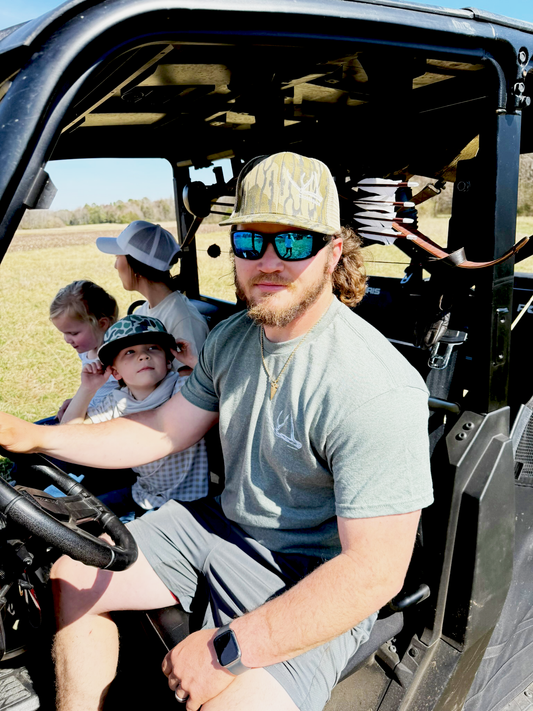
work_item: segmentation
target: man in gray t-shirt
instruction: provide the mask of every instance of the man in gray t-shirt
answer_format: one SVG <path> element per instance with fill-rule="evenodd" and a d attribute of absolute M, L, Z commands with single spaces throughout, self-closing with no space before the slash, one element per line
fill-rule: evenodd
<path fill-rule="evenodd" d="M 260 329 L 245 312 L 218 325 L 201 354 L 200 362 L 182 390 L 185 398 L 197 407 L 218 412 L 220 433 L 227 476 L 221 502 L 226 516 L 271 550 L 314 555 L 329 560 L 341 551 L 336 517 L 355 518 L 384 516 L 421 508 L 431 503 L 427 440 L 419 435 L 427 426 L 427 391 L 421 377 L 380 333 L 335 298 L 317 325 L 294 354 L 274 397 L 270 399 L 268 377 L 261 358 Z M 263 356 L 269 372 L 278 374 L 299 340 L 275 343 L 263 337 Z"/>
<path fill-rule="evenodd" d="M 66 460 L 106 467 L 140 465 L 188 447 L 219 422 L 227 481 L 220 503 L 182 504 L 173 501 L 130 525 L 141 551 L 136 564 L 121 573 L 103 573 L 63 556 L 51 571 L 58 603 L 58 631 L 55 645 L 60 709 L 96 708 L 115 672 L 118 650 L 117 632 L 108 614 L 112 610 L 157 608 L 179 602 L 189 610 L 201 575 L 207 580 L 210 598 L 202 629 L 190 635 L 166 655 L 162 666 L 177 700 L 190 710 L 220 711 L 233 708 L 320 711 L 349 658 L 368 637 L 377 611 L 401 589 L 412 551 L 420 510 L 432 502 L 427 433 L 427 392 L 421 378 L 380 334 L 349 310 L 363 297 L 365 284 L 358 241 L 352 231 L 340 228 L 338 193 L 328 168 L 319 161 L 287 152 L 250 161 L 239 177 L 234 213 L 223 224 L 231 225 L 237 293 L 249 309 L 220 324 L 208 338 L 195 371 L 182 391 L 157 410 L 89 427 L 49 428 L 6 420 L 0 442 L 14 450 L 44 451 Z M 288 233 L 292 244 L 290 252 L 285 247 Z"/>

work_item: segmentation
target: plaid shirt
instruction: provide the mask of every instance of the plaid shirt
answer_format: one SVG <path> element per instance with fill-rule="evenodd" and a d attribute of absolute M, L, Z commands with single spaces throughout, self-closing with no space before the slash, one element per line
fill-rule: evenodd
<path fill-rule="evenodd" d="M 160 507 L 169 500 L 190 501 L 207 496 L 209 482 L 207 452 L 204 439 L 189 448 L 133 469 L 139 475 L 132 487 L 132 496 L 136 503 L 143 508 L 148 509 Z M 88 416 L 93 423 L 106 421 L 125 415 L 131 414 L 128 404 L 132 397 L 127 388 L 118 388 L 103 399 L 96 407 L 89 409 Z M 170 373 L 166 377 L 176 379 L 170 396 L 179 392 L 186 381 L 188 376 L 181 376 L 176 373 Z M 169 397 L 157 402 L 156 406 L 162 405 Z M 153 399 L 148 409 L 154 409 Z M 135 411 L 139 411 L 138 402 L 136 401 Z"/>

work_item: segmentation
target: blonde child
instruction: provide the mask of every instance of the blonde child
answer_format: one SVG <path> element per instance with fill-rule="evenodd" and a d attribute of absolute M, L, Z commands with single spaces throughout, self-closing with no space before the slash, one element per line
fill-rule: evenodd
<path fill-rule="evenodd" d="M 101 287 L 89 280 L 77 280 L 60 289 L 50 305 L 50 318 L 55 327 L 63 334 L 65 342 L 76 350 L 82 362 L 82 368 L 86 365 L 98 361 L 97 352 L 103 341 L 104 335 L 108 328 L 117 321 L 119 312 L 116 300 Z M 113 389 L 117 387 L 117 381 L 111 377 L 99 389 L 91 402 L 91 406 L 95 406 Z M 60 422 L 71 399 L 64 402 L 57 414 L 57 418 Z"/>

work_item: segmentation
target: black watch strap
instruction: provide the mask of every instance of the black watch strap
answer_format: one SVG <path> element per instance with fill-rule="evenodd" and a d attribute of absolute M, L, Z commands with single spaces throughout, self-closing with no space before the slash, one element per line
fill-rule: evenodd
<path fill-rule="evenodd" d="M 241 651 L 234 631 L 230 628 L 230 624 L 226 624 L 218 629 L 218 631 L 214 638 L 213 643 L 218 662 L 222 666 L 233 674 L 238 675 L 250 670 L 241 661 Z M 231 654 L 232 657 L 229 661 L 223 658 L 227 652 L 227 648 L 224 650 L 221 649 L 221 644 L 223 640 L 228 639 L 227 635 L 230 635 L 229 640 L 233 654 Z"/>

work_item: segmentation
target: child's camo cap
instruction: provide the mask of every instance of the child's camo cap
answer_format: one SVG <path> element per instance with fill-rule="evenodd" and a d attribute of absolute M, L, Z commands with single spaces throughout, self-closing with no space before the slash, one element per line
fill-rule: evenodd
<path fill-rule="evenodd" d="M 98 356 L 104 367 L 111 366 L 118 352 L 131 345 L 136 345 L 144 343 L 154 343 L 163 347 L 171 360 L 174 358 L 169 349 L 177 347 L 174 337 L 167 332 L 162 322 L 156 318 L 132 314 L 119 320 L 105 332 L 102 346 L 98 349 Z"/>
<path fill-rule="evenodd" d="M 257 223 L 269 223 L 287 225 L 328 235 L 340 233 L 340 208 L 337 188 L 328 167 L 321 161 L 290 152 L 283 152 L 268 156 L 261 156 L 252 160 L 244 166 L 238 178 L 234 211 L 228 219 L 222 221 L 220 225 L 227 225 Z"/>

